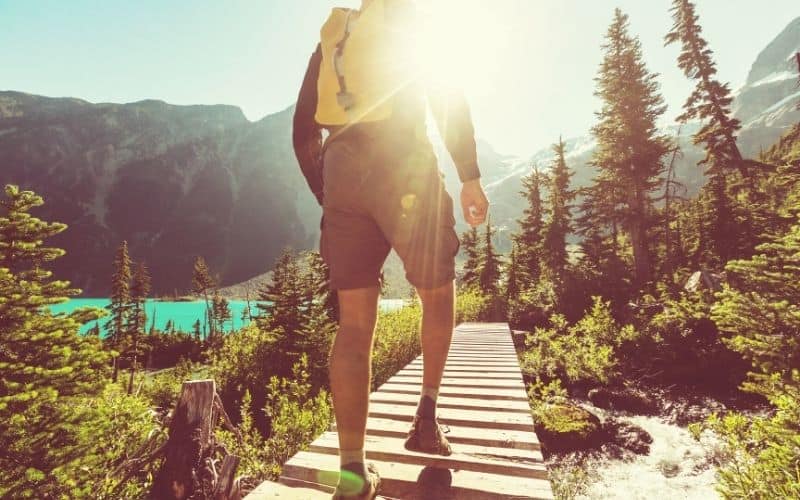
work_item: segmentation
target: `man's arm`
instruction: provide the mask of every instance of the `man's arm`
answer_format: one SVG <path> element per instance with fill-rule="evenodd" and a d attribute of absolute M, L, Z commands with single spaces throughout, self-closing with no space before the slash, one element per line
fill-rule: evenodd
<path fill-rule="evenodd" d="M 310 188 L 320 205 L 322 204 L 322 198 L 323 190 L 321 156 L 322 144 L 322 136 L 321 129 L 315 120 L 315 116 L 318 100 L 317 84 L 322 56 L 319 44 L 310 59 L 297 102 L 293 122 L 293 147 L 301 170 Z"/>
<path fill-rule="evenodd" d="M 441 136 L 455 164 L 460 179 L 463 184 L 460 199 L 464 218 L 466 222 L 472 226 L 477 226 L 485 221 L 488 210 L 488 201 L 480 183 L 480 174 L 477 158 L 477 148 L 474 136 L 474 129 L 468 105 L 463 94 L 448 88 L 429 87 L 428 92 L 428 101 Z"/>

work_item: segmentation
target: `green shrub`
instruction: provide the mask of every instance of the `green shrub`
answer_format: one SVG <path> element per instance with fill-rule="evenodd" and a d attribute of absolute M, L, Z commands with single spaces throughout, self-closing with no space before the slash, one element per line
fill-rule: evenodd
<path fill-rule="evenodd" d="M 175 367 L 151 374 L 145 376 L 138 394 L 147 401 L 151 407 L 162 412 L 167 412 L 175 407 L 183 382 L 199 378 L 195 372 L 199 369 L 199 365 L 195 365 L 182 357 Z"/>
<path fill-rule="evenodd" d="M 379 316 L 376 328 L 372 362 L 372 384 L 373 390 L 386 382 L 389 378 L 419 355 L 421 351 L 420 338 L 421 309 L 416 303 L 398 310 L 381 312 Z"/>
<path fill-rule="evenodd" d="M 244 478 L 245 487 L 251 488 L 266 480 L 277 480 L 284 463 L 299 450 L 304 449 L 319 435 L 327 429 L 331 419 L 332 411 L 327 392 L 323 390 L 314 396 L 309 379 L 307 356 L 302 356 L 300 360 L 293 368 L 293 374 L 291 379 L 272 377 L 267 386 L 268 401 L 263 411 L 271 420 L 271 431 L 265 439 L 266 429 L 259 429 L 252 416 L 252 399 L 248 390 L 244 392 L 240 409 L 240 421 L 238 428 L 241 440 L 232 432 L 225 430 L 217 430 L 217 436 L 221 443 L 232 453 L 236 454 L 242 458 L 238 471 Z"/>
<path fill-rule="evenodd" d="M 595 296 L 593 308 L 576 325 L 570 326 L 564 316 L 557 314 L 551 317 L 551 328 L 538 328 L 526 338 L 527 348 L 522 358 L 522 370 L 544 380 L 560 379 L 571 382 L 606 383 L 615 376 L 618 363 L 616 352 L 622 345 L 635 339 L 637 334 L 631 325 L 620 327 L 611 315 L 609 303 Z"/>
<path fill-rule="evenodd" d="M 456 299 L 456 324 L 467 322 L 474 322 L 481 321 L 485 319 L 490 305 L 489 298 L 478 289 L 474 288 L 467 288 L 458 291 Z"/>
<path fill-rule="evenodd" d="M 693 434 L 699 441 L 704 431 L 711 431 L 723 442 L 717 446 L 716 459 L 719 463 L 717 488 L 722 497 L 727 499 L 742 498 L 755 499 L 800 498 L 800 388 L 800 372 L 794 370 L 792 385 L 783 383 L 778 375 L 772 377 L 769 392 L 773 394 L 770 400 L 777 410 L 769 417 L 754 417 L 735 412 L 724 415 L 713 415 L 703 423 L 689 426 Z"/>

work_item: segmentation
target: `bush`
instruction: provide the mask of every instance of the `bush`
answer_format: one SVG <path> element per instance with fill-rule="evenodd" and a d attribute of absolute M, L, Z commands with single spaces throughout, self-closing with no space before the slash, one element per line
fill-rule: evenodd
<path fill-rule="evenodd" d="M 769 390 L 773 395 L 770 399 L 776 410 L 771 417 L 753 417 L 734 412 L 722 416 L 714 414 L 702 424 L 693 424 L 690 429 L 699 441 L 705 431 L 712 431 L 721 441 L 721 452 L 716 453 L 719 464 L 717 489 L 723 498 L 751 498 L 755 499 L 800 498 L 800 388 L 800 372 L 794 371 L 792 384 L 784 384 L 777 375 L 771 378 L 773 386 Z"/>
<path fill-rule="evenodd" d="M 242 458 L 238 472 L 244 476 L 244 489 L 251 489 L 261 482 L 268 480 L 277 480 L 286 461 L 299 450 L 303 449 L 328 427 L 332 412 L 327 392 L 323 390 L 313 396 L 309 380 L 307 356 L 302 356 L 300 361 L 293 367 L 293 374 L 291 379 L 272 377 L 265 391 L 269 396 L 263 411 L 271 419 L 271 430 L 268 435 L 265 429 L 259 429 L 253 418 L 251 409 L 252 401 L 249 391 L 245 391 L 240 409 L 240 421 L 238 428 L 241 439 L 227 430 L 218 430 L 217 435 L 221 443 L 228 449 Z"/>
<path fill-rule="evenodd" d="M 570 327 L 565 317 L 557 314 L 551 317 L 551 328 L 538 328 L 526 338 L 527 348 L 522 359 L 522 371 L 544 380 L 558 379 L 571 382 L 606 383 L 615 376 L 618 362 L 616 352 L 623 344 L 633 341 L 638 335 L 631 325 L 620 327 L 611 315 L 609 303 L 595 296 L 593 308 L 577 323 Z"/>
<path fill-rule="evenodd" d="M 473 288 L 467 288 L 458 292 L 456 299 L 456 324 L 467 322 L 475 322 L 485 320 L 490 306 L 488 297 L 482 293 L 479 289 Z"/>
<path fill-rule="evenodd" d="M 183 382 L 199 378 L 196 373 L 200 366 L 196 365 L 185 359 L 181 358 L 175 367 L 171 369 L 166 369 L 160 372 L 146 375 L 139 391 L 139 395 L 148 402 L 151 407 L 165 413 L 169 411 L 175 407 Z"/>
<path fill-rule="evenodd" d="M 378 319 L 375 336 L 372 363 L 372 388 L 375 389 L 384 383 L 398 371 L 419 355 L 421 351 L 420 338 L 421 309 L 416 303 L 404 308 L 392 311 L 381 312 Z"/>
<path fill-rule="evenodd" d="M 701 383 L 711 388 L 722 389 L 734 388 L 743 380 L 747 367 L 741 356 L 730 350 L 724 343 L 715 322 L 710 318 L 713 299 L 708 292 L 682 293 L 678 299 L 669 299 L 664 302 L 663 310 L 648 318 L 644 318 L 644 334 L 636 344 L 636 356 L 631 359 L 632 363 L 664 383 L 693 384 Z"/>

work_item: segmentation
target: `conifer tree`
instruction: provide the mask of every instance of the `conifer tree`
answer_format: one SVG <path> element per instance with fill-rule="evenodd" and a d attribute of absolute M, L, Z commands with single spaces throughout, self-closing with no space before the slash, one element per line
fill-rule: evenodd
<path fill-rule="evenodd" d="M 117 353 L 113 359 L 113 374 L 112 379 L 115 383 L 118 379 L 120 356 L 129 348 L 130 334 L 130 315 L 132 307 L 130 287 L 131 273 L 131 262 L 128 252 L 127 241 L 123 241 L 118 248 L 114 259 L 110 302 L 107 307 L 110 311 L 111 317 L 106 326 L 108 333 L 106 340 Z"/>
<path fill-rule="evenodd" d="M 147 320 L 145 307 L 146 301 L 151 289 L 151 279 L 147 268 L 144 263 L 137 263 L 134 267 L 133 277 L 130 290 L 132 305 L 130 319 L 130 323 L 128 330 L 131 339 L 130 356 L 130 375 L 128 387 L 128 394 L 132 394 L 136 369 L 139 355 L 141 354 L 139 341 L 144 332 L 146 326 Z"/>
<path fill-rule="evenodd" d="M 295 256 L 290 250 L 286 249 L 279 257 L 272 271 L 272 280 L 259 291 L 259 302 L 258 307 L 261 311 L 259 322 L 266 331 L 280 328 L 288 335 L 293 335 L 300 331 L 306 319 L 308 298 L 303 286 L 303 278 Z"/>
<path fill-rule="evenodd" d="M 193 327 L 193 333 L 195 340 L 199 342 L 201 338 L 202 334 L 201 328 L 203 328 L 199 319 L 197 319 L 194 324 Z"/>
<path fill-rule="evenodd" d="M 47 266 L 64 254 L 63 250 L 47 246 L 45 241 L 67 229 L 64 224 L 43 221 L 31 214 L 31 210 L 44 204 L 42 198 L 30 191 L 24 191 L 13 185 L 6 185 L 4 198 L 0 202 L 0 472 L 0 496 L 7 498 L 68 498 L 74 483 L 68 485 L 64 475 L 78 468 L 78 462 L 89 453 L 81 427 L 89 424 L 77 399 L 98 396 L 104 387 L 104 368 L 111 357 L 101 349 L 97 337 L 78 335 L 80 325 L 99 318 L 101 310 L 81 308 L 67 315 L 51 313 L 49 306 L 60 303 L 81 292 L 64 281 L 54 280 Z"/>
<path fill-rule="evenodd" d="M 225 331 L 225 323 L 233 318 L 232 316 L 228 300 L 222 296 L 215 290 L 212 303 L 213 316 L 217 324 L 215 331 L 222 333 Z"/>
<path fill-rule="evenodd" d="M 707 155 L 702 163 L 707 164 L 711 175 L 722 174 L 725 169 L 732 168 L 739 169 L 743 175 L 747 175 L 747 167 L 736 142 L 736 135 L 741 127 L 740 122 L 731 116 L 730 106 L 733 100 L 729 86 L 718 82 L 716 65 L 712 58 L 713 54 L 702 34 L 694 4 L 691 0 L 673 0 L 671 10 L 674 22 L 672 29 L 666 36 L 666 45 L 677 43 L 681 44 L 681 52 L 678 58 L 678 65 L 689 79 L 697 80 L 696 87 L 684 105 L 684 113 L 677 119 L 685 123 L 692 120 L 702 121 L 703 125 L 694 137 L 695 144 L 704 144 Z"/>
<path fill-rule="evenodd" d="M 498 288 L 498 283 L 500 276 L 500 258 L 495 249 L 492 239 L 495 231 L 491 223 L 491 217 L 487 219 L 483 245 L 481 252 L 481 258 L 479 280 L 480 288 L 484 294 L 493 297 L 497 296 Z"/>
<path fill-rule="evenodd" d="M 461 250 L 465 255 L 466 259 L 463 268 L 463 273 L 461 281 L 464 287 L 475 289 L 480 288 L 481 256 L 481 251 L 479 247 L 479 239 L 477 227 L 472 227 L 462 235 L 461 244 Z"/>
<path fill-rule="evenodd" d="M 574 194 L 569 188 L 570 179 L 572 175 L 567 165 L 565 157 L 565 143 L 559 138 L 559 143 L 554 145 L 555 158 L 551 175 L 549 177 L 549 193 L 548 197 L 550 218 L 545 225 L 543 233 L 543 257 L 551 276 L 558 282 L 563 282 L 564 273 L 568 260 L 566 245 L 566 238 L 571 229 L 571 209 L 570 204 L 574 198 Z"/>
<path fill-rule="evenodd" d="M 509 304 L 518 298 L 520 292 L 519 281 L 519 274 L 516 245 L 512 245 L 512 249 L 510 255 L 506 271 L 505 288 L 504 293 L 506 304 Z"/>
<path fill-rule="evenodd" d="M 518 261 L 520 285 L 524 289 L 529 289 L 535 286 L 540 278 L 542 265 L 542 240 L 544 228 L 544 212 L 541 193 L 541 185 L 543 181 L 543 175 L 534 167 L 531 173 L 522 179 L 523 189 L 520 193 L 525 199 L 527 203 L 522 218 L 518 220 L 520 230 L 512 238 L 517 247 L 517 253 L 516 257 Z"/>
<path fill-rule="evenodd" d="M 599 121 L 592 129 L 598 144 L 591 163 L 600 170 L 598 185 L 608 184 L 609 188 L 603 190 L 611 195 L 613 204 L 618 206 L 613 212 L 612 227 L 618 225 L 628 233 L 632 247 L 634 264 L 634 284 L 639 290 L 650 282 L 652 275 L 652 260 L 648 232 L 652 224 L 652 193 L 659 185 L 664 166 L 662 159 L 669 150 L 668 140 L 658 132 L 657 121 L 666 108 L 660 95 L 656 75 L 649 72 L 644 64 L 640 41 L 629 34 L 628 16 L 617 9 L 603 46 L 604 57 L 597 80 L 597 95 L 604 103 L 597 114 Z"/>
<path fill-rule="evenodd" d="M 216 288 L 216 282 L 212 277 L 209 269 L 203 257 L 199 256 L 195 259 L 192 281 L 192 289 L 195 294 L 203 296 L 206 304 L 206 320 L 209 327 L 209 336 L 214 337 L 214 323 L 213 310 L 209 294 L 210 291 Z"/>

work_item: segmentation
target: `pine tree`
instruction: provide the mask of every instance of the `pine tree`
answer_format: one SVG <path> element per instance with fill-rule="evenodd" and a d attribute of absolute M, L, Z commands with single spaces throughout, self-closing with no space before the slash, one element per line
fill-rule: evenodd
<path fill-rule="evenodd" d="M 78 468 L 80 461 L 89 453 L 80 428 L 89 422 L 78 399 L 97 396 L 104 389 L 104 368 L 111 357 L 101 349 L 97 337 L 78 335 L 79 325 L 98 319 L 102 310 L 79 309 L 68 315 L 51 313 L 49 306 L 81 293 L 64 281 L 54 280 L 47 266 L 65 253 L 62 249 L 45 246 L 45 241 L 67 229 L 64 224 L 43 221 L 30 214 L 31 210 L 44 204 L 40 196 L 7 184 L 4 198 L 0 203 L 0 468 L 2 475 L 0 494 L 3 498 L 68 498 L 71 486 L 63 476 Z"/>
<path fill-rule="evenodd" d="M 463 268 L 463 273 L 461 281 L 464 288 L 478 289 L 480 286 L 481 252 L 479 246 L 477 227 L 473 227 L 462 235 L 461 244 L 461 250 L 465 255 L 466 259 Z"/>
<path fill-rule="evenodd" d="M 215 333 L 214 330 L 214 321 L 212 305 L 210 301 L 209 292 L 217 287 L 216 281 L 212 277 L 209 269 L 203 257 L 198 256 L 195 261 L 192 280 L 192 289 L 195 294 L 203 296 L 206 303 L 206 320 L 209 327 L 209 336 L 213 337 Z"/>
<path fill-rule="evenodd" d="M 147 321 L 145 306 L 147 298 L 151 290 L 151 279 L 147 268 L 144 263 L 139 263 L 134 267 L 134 271 L 130 291 L 132 306 L 128 331 L 131 339 L 130 358 L 130 375 L 128 387 L 128 394 L 132 394 L 136 368 L 137 367 L 138 357 L 141 353 L 139 344 L 140 338 L 144 333 Z"/>
<path fill-rule="evenodd" d="M 612 232 L 618 225 L 628 233 L 633 251 L 635 285 L 639 290 L 650 282 L 652 275 L 652 260 L 648 232 L 652 224 L 652 204 L 651 194 L 659 185 L 664 166 L 662 159 L 669 150 L 668 140 L 658 132 L 656 122 L 666 109 L 659 93 L 655 75 L 649 72 L 644 64 L 640 41 L 629 34 L 628 16 L 617 9 L 603 45 L 604 58 L 598 78 L 596 95 L 604 101 L 601 111 L 597 113 L 599 121 L 592 129 L 599 145 L 591 163 L 601 171 L 596 182 L 610 198 L 609 206 L 619 205 L 612 211 Z"/>
<path fill-rule="evenodd" d="M 694 4 L 691 0 L 673 0 L 672 13 L 674 24 L 671 30 L 666 36 L 666 45 L 680 42 L 681 52 L 678 58 L 678 65 L 684 72 L 687 77 L 697 81 L 696 87 L 684 105 L 684 113 L 677 119 L 685 123 L 695 119 L 705 123 L 694 137 L 695 144 L 704 144 L 707 154 L 703 164 L 707 164 L 712 175 L 722 174 L 726 168 L 738 168 L 746 177 L 747 167 L 736 142 L 736 135 L 741 127 L 740 122 L 731 116 L 730 107 L 733 100 L 730 89 L 727 84 L 722 84 L 716 79 L 717 71 L 712 52 L 702 34 Z"/>
<path fill-rule="evenodd" d="M 261 310 L 258 321 L 264 330 L 282 329 L 286 335 L 293 335 L 300 331 L 307 317 L 307 311 L 308 297 L 304 290 L 303 283 L 303 278 L 295 256 L 288 248 L 279 257 L 272 271 L 272 280 L 260 290 L 258 298 L 260 302 L 257 307 Z"/>
<path fill-rule="evenodd" d="M 213 316 L 217 324 L 214 330 L 221 333 L 225 331 L 225 323 L 233 319 L 228 300 L 222 296 L 215 290 L 212 303 Z"/>
<path fill-rule="evenodd" d="M 757 254 L 748 260 L 737 260 L 728 262 L 726 269 L 731 286 L 724 289 L 712 310 L 712 317 L 722 331 L 729 333 L 730 337 L 724 340 L 730 348 L 740 353 L 752 363 L 754 369 L 752 389 L 769 397 L 770 377 L 776 373 L 784 383 L 792 383 L 792 373 L 797 372 L 800 366 L 800 217 L 788 233 L 758 247 Z"/>
<path fill-rule="evenodd" d="M 131 273 L 131 262 L 128 252 L 127 241 L 123 241 L 118 248 L 114 259 L 110 302 L 107 307 L 110 311 L 111 317 L 106 326 L 108 333 L 106 340 L 110 347 L 117 352 L 113 359 L 113 383 L 118 380 L 120 357 L 129 347 L 130 339 L 130 315 L 132 307 L 130 287 Z"/>
<path fill-rule="evenodd" d="M 543 217 L 544 219 L 541 191 L 541 185 L 544 178 L 534 166 L 531 173 L 522 179 L 523 189 L 520 193 L 525 199 L 527 204 L 523 212 L 523 217 L 518 220 L 520 230 L 512 238 L 517 247 L 517 257 L 520 271 L 519 276 L 521 287 L 525 289 L 533 288 L 538 282 L 541 274 L 542 264 L 542 242 L 544 227 Z"/>
<path fill-rule="evenodd" d="M 516 245 L 512 245 L 512 249 L 510 255 L 505 275 L 505 289 L 504 293 L 506 304 L 509 304 L 518 298 L 520 292 L 519 281 L 519 274 Z"/>
<path fill-rule="evenodd" d="M 202 334 L 201 328 L 203 328 L 199 319 L 197 319 L 193 326 L 193 333 L 195 340 L 199 342 L 201 338 Z"/>
<path fill-rule="evenodd" d="M 491 223 L 490 216 L 487 220 L 483 246 L 481 250 L 481 259 L 480 266 L 479 283 L 481 291 L 488 296 L 493 297 L 497 296 L 498 292 L 498 282 L 500 278 L 500 258 L 494 247 L 492 239 L 495 231 Z"/>
<path fill-rule="evenodd" d="M 543 233 L 543 257 L 549 272 L 556 282 L 563 282 L 565 269 L 568 262 L 568 258 L 566 246 L 566 238 L 571 229 L 571 208 L 570 204 L 574 198 L 574 194 L 569 188 L 570 179 L 572 175 L 567 165 L 565 157 L 565 143 L 559 138 L 559 143 L 552 146 L 556 156 L 553 165 L 553 169 L 549 179 L 549 194 L 548 198 L 550 218 L 545 225 Z"/>

